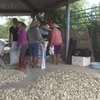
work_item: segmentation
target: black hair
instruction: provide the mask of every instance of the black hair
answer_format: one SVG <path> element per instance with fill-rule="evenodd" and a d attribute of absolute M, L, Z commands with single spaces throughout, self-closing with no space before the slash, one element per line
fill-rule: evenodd
<path fill-rule="evenodd" d="M 16 22 L 18 21 L 17 18 L 13 18 L 13 22 L 17 21 Z"/>

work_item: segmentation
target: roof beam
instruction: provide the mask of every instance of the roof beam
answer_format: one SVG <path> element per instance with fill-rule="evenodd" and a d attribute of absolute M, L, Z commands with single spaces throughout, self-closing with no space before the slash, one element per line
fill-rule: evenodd
<path fill-rule="evenodd" d="M 27 13 L 31 14 L 32 12 L 29 10 L 1 10 L 0 8 L 0 13 Z"/>
<path fill-rule="evenodd" d="M 35 6 L 31 3 L 30 2 L 29 0 L 20 0 L 21 2 L 25 4 L 25 6 L 26 6 L 30 9 L 32 13 L 38 13 L 38 11 Z"/>
<path fill-rule="evenodd" d="M 69 3 L 73 3 L 81 0 L 68 0 Z"/>

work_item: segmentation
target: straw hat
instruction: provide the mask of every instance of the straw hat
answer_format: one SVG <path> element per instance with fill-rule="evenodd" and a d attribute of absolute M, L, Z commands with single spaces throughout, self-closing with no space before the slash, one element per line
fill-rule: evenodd
<path fill-rule="evenodd" d="M 51 30 L 49 25 L 47 23 L 46 25 L 42 25 L 41 28 L 48 30 Z"/>
<path fill-rule="evenodd" d="M 54 22 L 51 26 L 51 28 L 59 28 L 59 26 L 55 23 Z"/>
<path fill-rule="evenodd" d="M 34 27 L 39 25 L 39 22 L 37 21 L 32 21 L 30 25 L 30 27 Z"/>

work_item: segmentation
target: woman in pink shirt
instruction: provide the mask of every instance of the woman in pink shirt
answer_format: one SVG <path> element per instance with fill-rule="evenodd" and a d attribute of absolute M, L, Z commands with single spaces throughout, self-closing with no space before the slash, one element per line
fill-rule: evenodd
<path fill-rule="evenodd" d="M 51 36 L 51 46 L 54 46 L 54 62 L 55 64 L 59 64 L 60 57 L 61 47 L 62 43 L 62 39 L 60 30 L 58 30 L 59 26 L 58 25 L 54 23 L 53 25 L 52 23 L 51 29 L 52 27 Z"/>
<path fill-rule="evenodd" d="M 19 63 L 19 67 L 15 69 L 20 70 L 21 70 L 26 68 L 25 59 L 25 55 L 27 48 L 28 43 L 27 39 L 26 30 L 25 31 L 26 25 L 22 22 L 18 22 L 18 29 L 19 27 L 18 34 L 18 47 L 20 50 Z"/>

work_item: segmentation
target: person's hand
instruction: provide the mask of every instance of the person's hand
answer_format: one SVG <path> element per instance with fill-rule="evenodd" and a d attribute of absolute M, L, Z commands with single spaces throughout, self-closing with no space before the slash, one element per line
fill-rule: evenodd
<path fill-rule="evenodd" d="M 21 43 L 20 45 L 17 46 L 20 50 L 22 47 Z"/>

